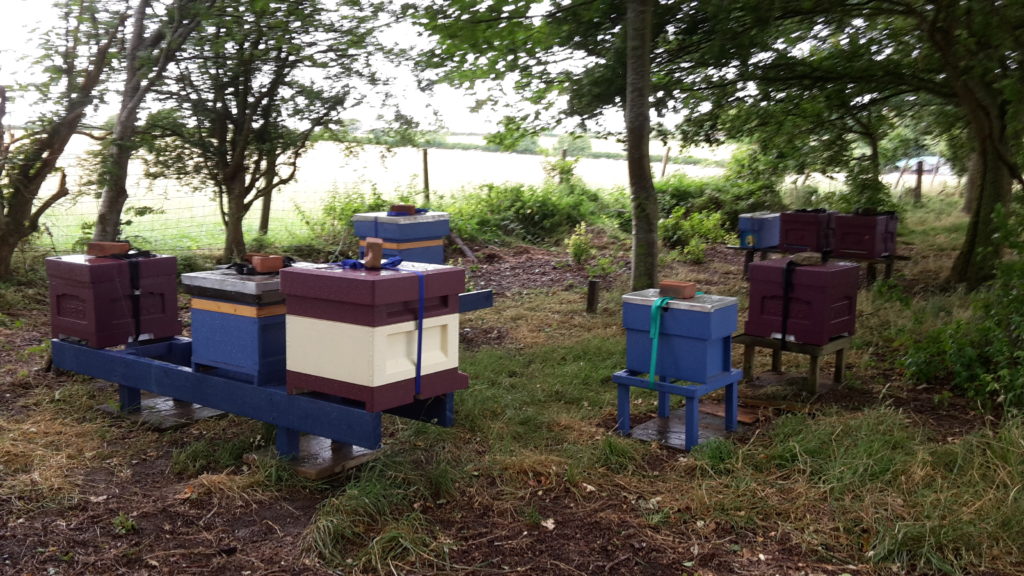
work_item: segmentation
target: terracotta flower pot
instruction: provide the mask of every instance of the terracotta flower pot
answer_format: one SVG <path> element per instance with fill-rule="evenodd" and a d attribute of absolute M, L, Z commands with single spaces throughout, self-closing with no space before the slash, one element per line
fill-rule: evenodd
<path fill-rule="evenodd" d="M 692 298 L 696 295 L 697 289 L 696 283 L 684 281 L 665 280 L 659 283 L 659 291 L 661 296 L 667 296 L 679 299 L 688 299 Z"/>

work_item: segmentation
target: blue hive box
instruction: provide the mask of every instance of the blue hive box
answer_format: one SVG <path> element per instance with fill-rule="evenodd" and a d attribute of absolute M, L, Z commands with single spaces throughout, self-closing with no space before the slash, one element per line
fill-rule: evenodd
<path fill-rule="evenodd" d="M 444 212 L 428 212 L 411 215 L 389 216 L 387 212 L 355 214 L 352 219 L 355 235 L 361 239 L 360 256 L 364 254 L 363 246 L 367 237 L 381 238 L 384 242 L 384 256 L 388 258 L 397 256 L 407 261 L 440 264 L 445 262 L 443 240 L 450 232 L 449 214 Z"/>
<path fill-rule="evenodd" d="M 731 370 L 731 335 L 737 329 L 738 303 L 736 298 L 703 294 L 690 299 L 669 301 L 662 313 L 656 371 L 663 378 L 704 384 L 713 377 Z M 660 295 L 656 288 L 623 295 L 623 322 L 627 335 L 627 370 L 639 373 L 648 373 L 650 368 L 652 341 L 650 337 L 651 307 Z"/>
<path fill-rule="evenodd" d="M 779 213 L 757 212 L 740 215 L 738 224 L 739 232 L 739 247 L 750 249 L 758 249 L 776 247 L 779 243 L 781 218 Z"/>
<path fill-rule="evenodd" d="M 232 270 L 222 269 L 181 275 L 184 291 L 191 296 L 192 365 L 194 370 L 213 371 L 221 376 L 250 382 L 259 385 L 285 385 L 285 306 L 278 275 L 240 276 Z"/>
<path fill-rule="evenodd" d="M 285 380 L 285 314 L 275 314 L 259 317 L 226 312 L 200 309 L 200 305 L 225 304 L 229 303 L 210 300 L 193 299 L 191 313 L 193 349 L 193 365 L 217 368 L 244 375 L 258 385 L 283 385 Z M 245 306 L 255 314 L 258 307 Z"/>

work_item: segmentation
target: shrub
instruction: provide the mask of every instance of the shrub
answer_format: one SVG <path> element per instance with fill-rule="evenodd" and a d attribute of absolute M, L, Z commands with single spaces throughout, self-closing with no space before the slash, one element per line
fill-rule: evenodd
<path fill-rule="evenodd" d="M 354 214 L 387 210 L 393 202 L 384 198 L 375 187 L 371 187 L 370 191 L 366 192 L 353 188 L 332 191 L 318 211 L 309 212 L 297 206 L 295 208 L 306 230 L 306 234 L 301 236 L 294 245 L 282 247 L 290 254 L 302 260 L 321 261 L 355 256 L 358 252 L 358 240 L 352 233 L 351 219 Z"/>
<path fill-rule="evenodd" d="M 946 384 L 967 397 L 988 405 L 995 404 L 1011 409 L 1024 408 L 1024 289 L 1024 261 L 1013 260 L 1005 263 L 992 285 L 971 295 L 970 311 L 968 318 L 952 318 L 937 328 L 925 332 L 919 340 L 910 343 L 905 359 L 908 380 L 915 383 Z"/>
<path fill-rule="evenodd" d="M 779 210 L 784 207 L 777 187 L 767 186 L 761 183 L 745 181 L 726 174 L 718 177 L 696 178 L 678 173 L 655 182 L 655 188 L 659 204 L 659 212 L 662 218 L 672 217 L 676 210 L 681 208 L 688 212 L 719 212 L 723 217 L 723 224 L 731 228 L 736 226 L 740 214 L 762 210 Z"/>
<path fill-rule="evenodd" d="M 706 243 L 725 242 L 733 236 L 726 230 L 723 215 L 716 212 L 704 212 L 688 213 L 682 208 L 677 208 L 669 218 L 662 220 L 659 224 L 659 235 L 662 241 L 667 245 L 674 248 L 684 248 L 696 240 Z"/>
<path fill-rule="evenodd" d="M 599 194 L 575 182 L 561 185 L 549 183 L 539 187 L 520 184 L 485 184 L 475 191 L 440 201 L 440 205 L 452 215 L 452 226 L 465 240 L 485 243 L 503 243 L 512 240 L 535 243 L 545 243 L 565 238 L 581 222 L 596 218 L 601 201 Z"/>
<path fill-rule="evenodd" d="M 566 241 L 566 246 L 573 263 L 580 265 L 590 259 L 594 254 L 595 250 L 592 243 L 593 239 L 588 231 L 586 223 L 582 222 L 576 226 L 573 233 Z"/>

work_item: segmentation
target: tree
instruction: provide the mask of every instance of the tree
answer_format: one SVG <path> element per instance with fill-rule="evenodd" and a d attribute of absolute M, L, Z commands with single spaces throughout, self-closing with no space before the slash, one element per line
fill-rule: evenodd
<path fill-rule="evenodd" d="M 1019 166 L 1024 118 L 1019 86 L 1024 85 L 1024 69 L 1019 64 L 1020 43 L 1018 31 L 1024 24 L 1024 5 L 993 0 L 826 0 L 812 3 L 801 0 L 785 0 L 768 4 L 754 0 L 725 3 L 708 0 L 673 1 L 660 54 L 656 101 L 670 107 L 692 110 L 702 106 L 720 118 L 737 102 L 746 106 L 768 91 L 788 99 L 806 93 L 798 88 L 808 85 L 820 93 L 845 89 L 857 96 L 849 102 L 859 107 L 871 101 L 883 106 L 898 103 L 942 109 L 936 116 L 951 133 L 968 132 L 970 153 L 976 155 L 968 181 L 977 196 L 963 244 L 949 277 L 973 289 L 992 277 L 1002 249 L 994 218 L 998 208 L 1006 206 L 1012 179 L 1022 182 Z"/>
<path fill-rule="evenodd" d="M 69 141 L 81 125 L 91 104 L 99 98 L 104 74 L 111 57 L 111 52 L 127 14 L 115 7 L 108 10 L 106 4 L 81 0 L 67 0 L 58 3 L 62 25 L 46 36 L 42 44 L 44 55 L 39 63 L 45 75 L 41 81 L 30 84 L 19 90 L 27 100 L 33 94 L 37 99 L 38 118 L 27 126 L 24 134 L 9 138 L 0 145 L 0 279 L 11 276 L 13 254 L 19 244 L 38 230 L 40 219 L 44 213 L 70 194 L 65 175 L 59 161 Z M 7 89 L 0 89 L 0 133 L 4 132 L 3 124 L 8 98 Z M 43 188 L 50 176 L 60 174 L 59 182 L 52 192 L 44 193 Z"/>
<path fill-rule="evenodd" d="M 209 8 L 213 0 L 171 0 L 160 6 L 154 6 L 154 0 L 138 0 L 131 19 L 131 32 L 123 53 L 125 79 L 119 108 L 110 137 L 105 141 L 99 179 L 103 187 L 93 237 L 96 241 L 114 241 L 120 234 L 121 214 L 128 196 L 127 175 L 130 160 L 136 148 L 135 136 L 138 126 L 139 111 L 151 90 L 162 82 L 164 74 L 189 36 L 199 24 L 203 8 Z"/>
<path fill-rule="evenodd" d="M 654 287 L 657 281 L 658 225 L 657 197 L 654 188 L 650 165 L 649 145 L 650 135 L 651 45 L 653 0 L 629 0 L 627 4 L 625 30 L 626 36 L 626 77 L 625 114 L 628 166 L 633 218 L 632 233 L 633 237 L 632 256 L 632 289 L 637 290 Z"/>
<path fill-rule="evenodd" d="M 374 57 L 383 54 L 372 42 L 381 5 L 353 0 L 326 3 L 315 0 L 247 0 L 243 2 L 221 1 L 192 35 L 168 73 L 169 87 L 156 91 L 166 108 L 147 117 L 146 162 L 151 175 L 170 176 L 215 192 L 225 230 L 224 260 L 241 258 L 246 252 L 242 221 L 253 205 L 296 177 L 296 164 L 317 130 L 343 124 L 342 112 L 359 101 L 359 90 L 374 84 Z"/>
<path fill-rule="evenodd" d="M 657 283 L 657 201 L 650 175 L 649 142 L 650 49 L 654 32 L 659 29 L 661 9 L 653 0 L 629 0 L 625 3 L 593 0 L 528 1 L 510 0 L 487 1 L 462 0 L 455 2 L 434 1 L 416 9 L 413 18 L 433 39 L 434 45 L 420 56 L 420 68 L 435 73 L 427 79 L 471 88 L 482 80 L 514 80 L 516 91 L 530 103 L 544 110 L 557 110 L 561 117 L 586 123 L 597 118 L 604 110 L 615 109 L 625 112 L 634 224 L 632 285 L 635 289 L 648 288 Z M 527 123 L 520 119 L 519 124 L 539 124 L 537 114 Z"/>

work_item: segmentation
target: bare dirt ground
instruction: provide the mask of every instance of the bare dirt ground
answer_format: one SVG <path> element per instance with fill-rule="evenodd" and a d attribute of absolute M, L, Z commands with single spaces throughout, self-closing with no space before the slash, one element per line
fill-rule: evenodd
<path fill-rule="evenodd" d="M 148 438 L 145 446 L 162 446 L 151 452 L 134 448 L 138 434 L 149 434 L 122 422 L 72 419 L 63 433 L 73 434 L 74 426 L 101 426 L 107 431 L 103 445 L 73 462 L 77 497 L 70 502 L 35 504 L 0 498 L 0 575 L 187 574 L 319 575 L 332 573 L 303 552 L 300 542 L 323 493 L 295 488 L 256 498 L 209 478 L 184 478 L 170 473 L 171 449 L 188 442 L 187 433 L 177 432 Z M 469 494 L 425 512 L 445 540 L 455 543 L 444 566 L 432 566 L 431 573 L 486 574 L 768 574 L 858 574 L 871 572 L 867 567 L 817 563 L 782 532 L 763 534 L 697 522 L 681 534 L 656 531 L 640 520 L 620 494 L 578 494 L 562 486 L 541 486 L 524 497 L 542 516 L 558 514 L 558 529 L 550 530 L 527 525 L 488 493 Z M 45 354 L 31 351 L 49 337 L 45 298 L 37 298 L 22 310 L 3 310 L 6 320 L 0 327 L 0 433 L 4 421 L 29 418 L 34 405 L 25 398 L 52 398 L 75 376 L 44 371 Z M 479 264 L 471 268 L 470 278 L 477 288 L 493 288 L 500 300 L 523 290 L 577 288 L 587 284 L 587 268 L 568 264 L 564 251 L 519 247 L 510 249 L 478 248 Z M 907 390 L 887 399 L 933 428 L 955 436 L 980 425 L 984 419 L 956 401 L 941 405 L 933 401 L 935 390 Z M 668 277 L 700 276 L 703 286 L 741 285 L 741 254 L 713 246 L 703 267 L 673 264 Z M 817 402 L 853 409 L 879 403 L 878 389 L 835 389 Z M 0 475 L 15 474 L 25 466 L 15 452 L 0 452 Z M 647 465 L 653 475 L 669 466 L 680 454 L 665 448 Z M 503 332 L 481 330 L 471 336 L 470 346 L 501 344 Z M 620 259 L 609 282 L 628 274 L 628 264 Z M 116 517 L 129 513 L 133 528 L 119 531 Z M 427 573 L 424 569 L 397 566 L 393 573 Z M 194 491 L 209 491 L 210 498 L 189 498 Z"/>

